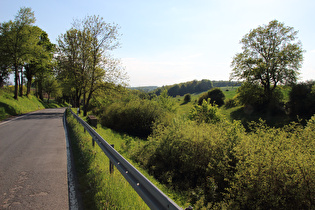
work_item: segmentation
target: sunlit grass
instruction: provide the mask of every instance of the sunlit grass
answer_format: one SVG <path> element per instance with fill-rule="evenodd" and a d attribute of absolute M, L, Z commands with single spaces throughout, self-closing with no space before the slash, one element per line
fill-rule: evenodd
<path fill-rule="evenodd" d="M 149 209 L 145 203 L 124 178 L 116 168 L 111 175 L 109 171 L 109 159 L 96 144 L 93 148 L 91 138 L 88 133 L 83 133 L 83 127 L 80 126 L 72 116 L 68 115 L 67 120 L 69 127 L 69 132 L 71 136 L 71 144 L 74 151 L 76 170 L 79 176 L 80 190 L 82 194 L 84 206 L 85 209 Z"/>

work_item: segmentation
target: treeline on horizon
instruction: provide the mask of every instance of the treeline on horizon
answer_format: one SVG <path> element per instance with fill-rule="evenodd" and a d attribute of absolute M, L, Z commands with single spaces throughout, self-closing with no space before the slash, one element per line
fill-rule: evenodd
<path fill-rule="evenodd" d="M 189 93 L 191 94 L 204 92 L 209 90 L 215 87 L 239 86 L 242 84 L 240 82 L 232 81 L 227 81 L 221 80 L 217 81 L 213 80 L 203 79 L 199 81 L 195 80 L 181 83 L 178 84 L 168 85 L 160 87 L 155 86 L 137 87 L 130 88 L 130 89 L 134 89 L 146 92 L 149 92 L 158 96 L 162 93 L 163 90 L 167 90 L 168 95 L 173 97 L 180 96 L 184 96 L 184 95 Z"/>

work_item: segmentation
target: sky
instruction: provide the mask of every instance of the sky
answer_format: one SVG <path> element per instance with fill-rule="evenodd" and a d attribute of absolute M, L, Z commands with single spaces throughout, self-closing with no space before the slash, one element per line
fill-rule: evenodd
<path fill-rule="evenodd" d="M 18 11 L 22 7 L 31 7 L 35 14 L 36 20 L 35 24 L 48 33 L 51 42 L 56 44 L 58 36 L 69 30 L 75 19 L 82 19 L 87 16 L 96 15 L 103 17 L 105 22 L 119 25 L 120 41 L 120 47 L 110 52 L 114 57 L 120 59 L 129 77 L 129 86 L 157 86 L 170 85 L 182 82 L 205 79 L 214 80 L 228 80 L 232 71 L 231 62 L 236 53 L 240 53 L 242 45 L 240 43 L 241 38 L 252 29 L 265 25 L 275 19 L 299 31 L 297 36 L 301 42 L 304 50 L 304 61 L 300 73 L 299 81 L 315 79 L 315 0 L 266 0 L 262 1 L 250 0 L 161 0 L 157 1 L 149 0 L 54 0 L 47 1 L 43 0 L 0 0 L 0 22 L 13 20 Z"/>

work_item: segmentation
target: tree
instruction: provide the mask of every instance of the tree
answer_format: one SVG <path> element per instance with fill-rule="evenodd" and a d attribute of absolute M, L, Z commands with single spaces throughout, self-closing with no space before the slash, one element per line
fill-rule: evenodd
<path fill-rule="evenodd" d="M 10 71 L 11 73 L 10 65 L 8 61 L 8 56 L 4 48 L 3 50 L 5 43 L 4 45 L 4 40 L 2 36 L 0 36 L 0 88 L 2 88 L 5 84 L 8 79 L 9 79 Z"/>
<path fill-rule="evenodd" d="M 245 81 L 258 84 L 263 87 L 266 101 L 264 102 L 268 105 L 271 102 L 274 91 L 279 84 L 292 84 L 296 82 L 303 58 L 303 52 L 301 43 L 298 41 L 296 36 L 298 32 L 293 30 L 295 28 L 286 26 L 276 20 L 272 20 L 268 25 L 260 26 L 246 34 L 241 41 L 243 52 L 235 55 L 231 65 L 233 68 L 230 79 L 236 79 L 240 81 Z"/>
<path fill-rule="evenodd" d="M 33 26 L 31 30 L 32 34 L 30 37 L 30 41 L 31 45 L 29 47 L 29 54 L 27 62 L 23 65 L 25 70 L 24 73 L 27 80 L 27 96 L 30 92 L 31 86 L 34 78 L 36 78 L 37 89 L 37 93 L 40 99 L 43 100 L 42 92 L 43 82 L 46 75 L 51 73 L 53 66 L 53 61 L 52 63 L 53 55 L 55 51 L 55 45 L 51 43 L 48 37 L 48 34 L 37 26 Z"/>
<path fill-rule="evenodd" d="M 25 60 L 26 56 L 29 52 L 28 50 L 29 44 L 29 36 L 31 35 L 30 30 L 31 26 L 35 21 L 34 12 L 32 12 L 31 8 L 27 8 L 23 7 L 19 11 L 14 21 L 12 21 L 1 23 L 0 32 L 2 48 L 0 49 L 5 51 L 0 54 L 5 54 L 8 60 L 6 61 L 8 66 L 12 66 L 15 76 L 15 80 L 14 78 L 15 86 L 14 97 L 16 100 L 18 96 L 19 82 L 19 70 L 21 70 Z M 23 76 L 21 73 L 21 82 L 20 86 L 23 87 Z"/>
<path fill-rule="evenodd" d="M 106 23 L 103 19 L 98 16 L 89 16 L 82 20 L 76 20 L 73 24 L 72 28 L 66 32 L 66 34 L 60 36 L 58 40 L 59 48 L 59 77 L 68 88 L 74 88 L 75 92 L 76 106 L 78 106 L 80 98 L 83 97 L 83 109 L 84 115 L 86 115 L 89 104 L 95 91 L 104 86 L 104 82 L 115 82 L 119 81 L 125 77 L 120 66 L 119 60 L 111 58 L 108 52 L 116 48 L 119 44 L 117 40 L 118 35 L 118 26 Z"/>
<path fill-rule="evenodd" d="M 202 94 L 198 100 L 198 104 L 201 105 L 202 105 L 204 100 L 206 100 L 206 102 L 209 98 L 210 100 L 211 105 L 217 104 L 219 107 L 225 104 L 224 103 L 225 96 L 221 89 L 219 88 L 214 88 L 212 89 L 206 93 Z"/>
<path fill-rule="evenodd" d="M 50 97 L 53 96 L 57 97 L 61 95 L 61 92 L 60 87 L 56 79 L 53 75 L 49 75 L 43 82 L 43 90 L 47 93 L 48 97 L 48 102 L 49 104 Z"/>

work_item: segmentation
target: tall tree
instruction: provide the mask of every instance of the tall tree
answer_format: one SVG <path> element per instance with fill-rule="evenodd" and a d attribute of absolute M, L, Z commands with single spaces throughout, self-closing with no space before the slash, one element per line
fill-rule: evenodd
<path fill-rule="evenodd" d="M 79 101 L 82 94 L 82 80 L 81 82 L 82 77 L 80 74 L 79 60 L 80 52 L 79 43 L 80 45 L 78 34 L 78 30 L 72 28 L 65 33 L 59 36 L 58 39 L 58 77 L 62 84 L 63 88 L 63 94 L 68 96 L 72 98 L 75 107 L 79 107 Z"/>
<path fill-rule="evenodd" d="M 4 38 L 1 33 L 0 38 L 0 88 L 2 88 L 5 84 L 9 77 L 11 70 L 10 62 L 9 61 L 9 57 L 7 52 L 5 48 L 5 38 Z"/>
<path fill-rule="evenodd" d="M 230 78 L 257 84 L 261 85 L 264 89 L 265 103 L 270 103 L 277 85 L 282 84 L 295 83 L 299 74 L 299 69 L 303 60 L 303 52 L 301 42 L 297 40 L 297 31 L 295 31 L 293 27 L 289 27 L 273 19 L 268 25 L 264 25 L 252 30 L 247 34 L 243 38 L 241 41 L 243 52 L 236 54 L 232 62 L 233 69 Z"/>
<path fill-rule="evenodd" d="M 113 81 L 123 77 L 121 69 L 119 66 L 119 61 L 110 57 L 108 52 L 116 48 L 119 44 L 117 40 L 118 36 L 118 26 L 106 23 L 103 19 L 98 16 L 89 16 L 82 20 L 77 20 L 73 23 L 73 27 L 63 35 L 60 36 L 58 41 L 59 47 L 59 58 L 60 68 L 59 75 L 66 75 L 68 76 L 61 79 L 65 82 L 75 81 L 72 87 L 75 87 L 76 91 L 77 100 L 78 101 L 82 95 L 82 98 L 84 115 L 86 115 L 90 101 L 95 91 L 103 86 L 105 81 Z M 76 72 L 75 75 L 71 72 Z"/>
<path fill-rule="evenodd" d="M 43 99 L 42 92 L 42 85 L 45 75 L 51 74 L 53 67 L 53 54 L 55 51 L 55 45 L 51 43 L 48 37 L 48 34 L 37 26 L 33 26 L 31 30 L 32 30 L 32 34 L 29 41 L 30 44 L 29 49 L 28 59 L 24 66 L 25 70 L 24 73 L 27 79 L 27 96 L 30 92 L 30 89 L 34 78 L 36 78 L 37 89 L 37 93 L 40 99 Z"/>
<path fill-rule="evenodd" d="M 21 8 L 16 16 L 14 21 L 12 21 L 1 23 L 0 31 L 0 36 L 2 36 L 3 42 L 4 45 L 2 49 L 4 49 L 7 56 L 9 60 L 7 61 L 12 67 L 14 71 L 15 79 L 14 77 L 15 86 L 14 97 L 16 100 L 18 96 L 19 82 L 19 71 L 24 63 L 25 56 L 29 53 L 28 48 L 28 42 L 30 34 L 30 27 L 35 21 L 34 12 L 32 12 L 31 8 L 26 8 Z"/>

